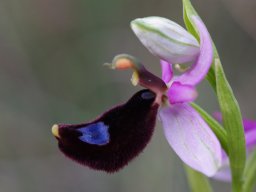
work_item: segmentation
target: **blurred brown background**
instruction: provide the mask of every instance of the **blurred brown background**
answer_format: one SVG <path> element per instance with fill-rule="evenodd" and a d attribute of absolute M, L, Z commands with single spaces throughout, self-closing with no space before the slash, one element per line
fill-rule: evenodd
<path fill-rule="evenodd" d="M 175 192 L 188 191 L 185 174 L 181 162 L 170 148 L 164 138 L 160 124 L 156 128 L 152 141 L 140 156 L 127 167 L 118 173 L 112 175 L 93 171 L 74 163 L 62 155 L 57 148 L 57 143 L 51 133 L 51 126 L 55 123 L 75 123 L 90 120 L 114 104 L 126 101 L 139 87 L 134 88 L 129 81 L 131 73 L 127 72 L 115 72 L 101 66 L 105 62 L 110 62 L 115 55 L 121 53 L 129 53 L 138 57 L 156 74 L 160 74 L 158 60 L 151 55 L 140 43 L 133 34 L 128 24 L 134 18 L 156 15 L 170 18 L 183 25 L 181 0 L 111 0 L 105 1 L 89 0 L 0 0 L 0 192 L 72 192 L 113 192 L 117 191 L 128 192 Z M 205 22 L 216 44 L 229 80 L 240 103 L 243 114 L 250 118 L 256 119 L 256 88 L 255 84 L 256 78 L 256 11 L 256 0 L 194 0 L 192 2 Z M 199 86 L 200 95 L 197 102 L 210 112 L 219 110 L 214 95 L 206 81 Z M 229 191 L 229 185 L 220 182 L 212 181 L 216 191 Z"/>

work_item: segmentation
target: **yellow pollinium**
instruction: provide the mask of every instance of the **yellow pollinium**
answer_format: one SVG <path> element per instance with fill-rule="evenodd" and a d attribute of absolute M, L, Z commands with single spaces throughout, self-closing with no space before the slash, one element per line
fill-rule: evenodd
<path fill-rule="evenodd" d="M 137 71 L 134 71 L 132 75 L 131 81 L 134 86 L 137 86 L 139 82 L 139 75 Z"/>
<path fill-rule="evenodd" d="M 59 126 L 56 124 L 55 123 L 52 127 L 52 134 L 56 137 L 60 138 L 59 131 Z"/>

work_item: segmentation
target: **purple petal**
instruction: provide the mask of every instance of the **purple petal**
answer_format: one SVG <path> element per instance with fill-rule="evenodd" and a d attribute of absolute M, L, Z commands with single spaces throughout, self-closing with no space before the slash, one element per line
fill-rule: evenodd
<path fill-rule="evenodd" d="M 230 169 L 228 156 L 226 155 L 224 151 L 221 152 L 223 152 L 222 157 L 222 163 L 221 167 L 218 171 L 213 177 L 215 179 L 226 182 L 231 182 L 231 174 Z M 256 129 L 252 130 L 250 130 L 246 132 L 245 131 L 246 145 L 247 153 L 250 154 L 250 151 L 256 147 Z M 220 117 L 221 117 L 220 113 L 215 113 L 214 116 L 217 114 L 219 118 Z"/>
<path fill-rule="evenodd" d="M 196 170 L 201 172 L 208 176 L 213 176 L 217 171 L 221 164 L 221 147 L 219 142 L 214 134 L 209 127 L 202 118 L 192 107 L 187 104 L 176 104 L 169 107 L 165 107 L 160 110 L 160 118 L 162 122 L 164 130 L 164 133 L 168 142 L 180 158 L 187 164 Z"/>
<path fill-rule="evenodd" d="M 245 133 L 246 147 L 248 151 L 249 151 L 254 148 L 256 147 L 256 127 L 254 127 L 254 129 L 246 131 Z"/>
<path fill-rule="evenodd" d="M 243 123 L 245 131 L 252 130 L 252 129 L 256 129 L 256 121 L 245 119 L 243 119 Z"/>
<path fill-rule="evenodd" d="M 231 174 L 229 162 L 228 156 L 226 154 L 224 150 L 222 150 L 222 164 L 220 168 L 219 167 L 218 172 L 212 177 L 215 179 L 226 182 L 231 182 Z"/>
<path fill-rule="evenodd" d="M 192 17 L 192 18 L 200 34 L 200 53 L 196 61 L 188 71 L 177 78 L 177 80 L 183 84 L 195 85 L 199 83 L 206 75 L 211 65 L 213 57 L 213 51 L 211 39 L 210 35 L 208 32 L 206 27 L 199 17 L 195 16 Z"/>
<path fill-rule="evenodd" d="M 228 160 L 224 163 L 224 164 L 219 170 L 213 177 L 215 179 L 226 182 L 231 182 L 231 175 L 230 168 Z"/>
<path fill-rule="evenodd" d="M 222 151 L 222 163 L 221 167 L 216 174 L 215 174 L 213 178 L 219 180 L 226 182 L 231 182 L 231 174 L 230 170 L 229 161 L 228 157 L 224 151 Z M 250 129 L 245 131 L 246 148 L 247 154 L 250 154 L 251 150 L 253 150 L 256 146 L 256 127 Z M 221 123 L 222 119 L 221 113 L 217 112 L 212 115 L 219 121 L 220 121 Z M 244 122 L 244 125 L 246 125 L 246 122 Z M 253 121 L 251 121 L 249 122 L 253 123 Z"/>
<path fill-rule="evenodd" d="M 165 83 L 169 83 L 171 80 L 173 76 L 173 72 L 171 64 L 163 60 L 160 60 L 160 62 L 162 70 L 162 78 Z"/>
<path fill-rule="evenodd" d="M 243 124 L 245 132 L 253 129 L 256 129 L 256 121 L 247 119 L 243 119 Z M 222 116 L 220 112 L 216 112 L 212 114 L 214 115 L 213 116 L 217 121 L 222 122 Z"/>
<path fill-rule="evenodd" d="M 196 99 L 197 95 L 198 95 L 196 90 L 194 86 L 188 85 L 182 85 L 182 84 L 178 82 L 174 82 L 169 89 L 167 93 L 169 100 L 170 104 L 181 103 L 193 101 Z"/>
<path fill-rule="evenodd" d="M 214 111 L 213 116 L 217 121 L 221 123 L 222 121 L 222 116 L 220 112 L 215 112 Z"/>

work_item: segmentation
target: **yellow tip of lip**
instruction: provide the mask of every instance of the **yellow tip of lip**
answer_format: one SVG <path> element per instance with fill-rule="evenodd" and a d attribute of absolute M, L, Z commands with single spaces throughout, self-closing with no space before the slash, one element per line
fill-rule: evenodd
<path fill-rule="evenodd" d="M 56 137 L 60 138 L 59 131 L 59 126 L 56 124 L 55 123 L 52 127 L 52 134 Z"/>
<path fill-rule="evenodd" d="M 134 71 L 136 72 L 133 72 L 132 76 L 131 81 L 134 86 L 137 86 L 139 82 L 139 76 L 138 72 Z"/>

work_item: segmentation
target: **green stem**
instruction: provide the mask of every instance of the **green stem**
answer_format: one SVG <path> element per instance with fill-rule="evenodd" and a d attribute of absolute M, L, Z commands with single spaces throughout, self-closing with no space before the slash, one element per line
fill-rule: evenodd
<path fill-rule="evenodd" d="M 233 192 L 242 192 L 243 178 L 244 171 L 246 159 L 245 139 L 244 134 L 244 130 L 242 122 L 242 118 L 240 110 L 239 105 L 233 93 L 232 89 L 227 80 L 223 69 L 219 59 L 215 59 L 215 64 L 216 86 L 218 100 L 222 114 L 223 122 L 224 127 L 227 132 L 227 139 L 228 143 L 229 155 L 230 166 L 232 174 L 232 188 Z"/>

